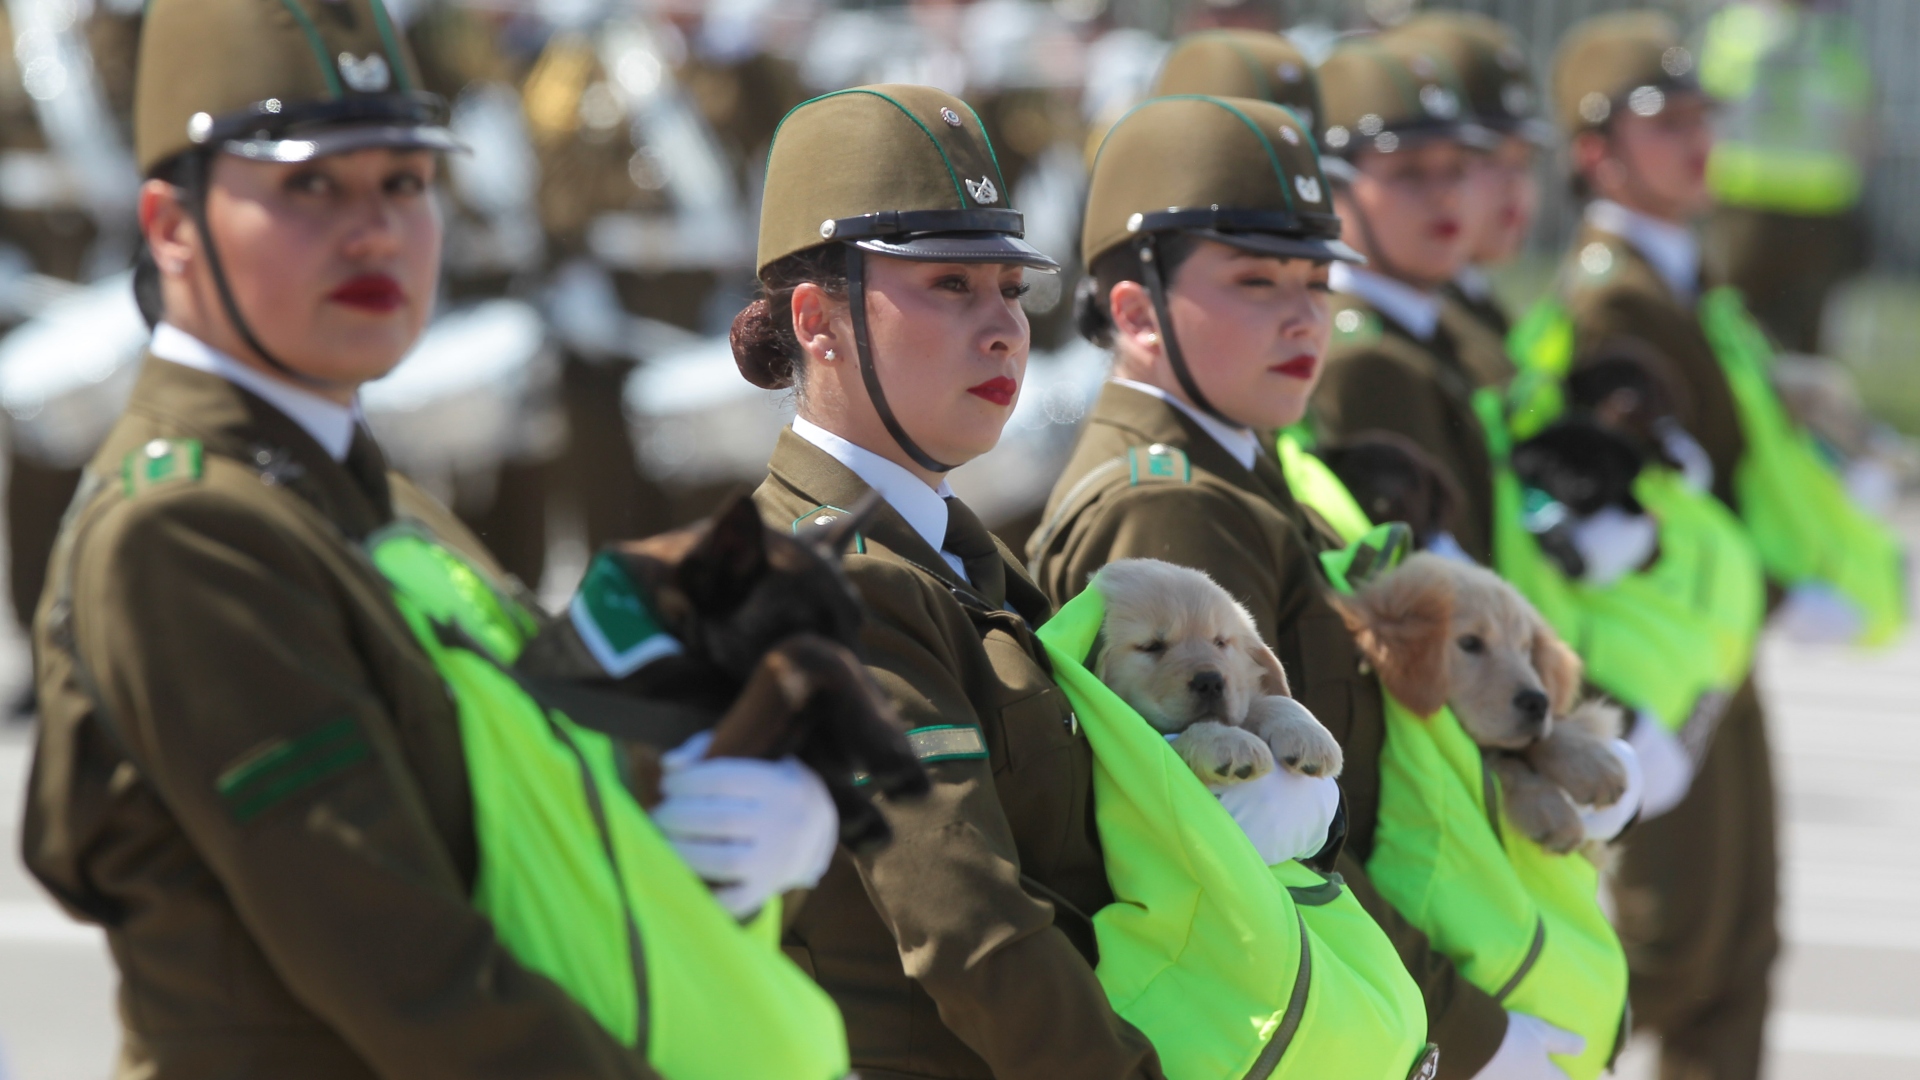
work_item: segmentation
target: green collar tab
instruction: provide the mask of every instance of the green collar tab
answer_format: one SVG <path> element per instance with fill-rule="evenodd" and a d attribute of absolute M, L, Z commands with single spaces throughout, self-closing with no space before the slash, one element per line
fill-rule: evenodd
<path fill-rule="evenodd" d="M 1126 458 L 1129 469 L 1130 486 L 1136 486 L 1151 479 L 1192 483 L 1192 468 L 1188 455 L 1181 449 L 1159 443 L 1149 445 L 1128 447 Z"/>
<path fill-rule="evenodd" d="M 159 485 L 179 481 L 198 481 L 204 476 L 204 452 L 200 440 L 155 438 L 130 453 L 123 459 L 122 478 L 125 495 L 132 497 Z"/>
<path fill-rule="evenodd" d="M 797 536 L 805 529 L 813 527 L 825 527 L 850 512 L 836 506 L 823 504 L 814 507 L 794 519 L 790 524 L 790 531 Z M 856 554 L 867 554 L 865 538 L 863 533 L 855 532 L 851 551 Z"/>
<path fill-rule="evenodd" d="M 663 628 L 647 600 L 640 594 L 631 578 L 608 552 L 596 555 L 569 607 L 569 618 L 590 653 L 611 678 L 620 679 L 657 660 L 684 652 L 682 644 Z"/>

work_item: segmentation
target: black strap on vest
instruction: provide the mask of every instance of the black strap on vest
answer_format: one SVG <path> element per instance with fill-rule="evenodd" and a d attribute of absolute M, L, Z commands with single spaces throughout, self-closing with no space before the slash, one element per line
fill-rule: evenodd
<path fill-rule="evenodd" d="M 880 419 L 891 437 L 920 466 L 934 472 L 943 473 L 951 471 L 957 466 L 940 462 L 926 453 L 907 434 L 889 405 L 874 365 L 869 333 L 864 275 L 864 252 L 856 244 L 848 242 L 843 245 L 847 255 L 847 273 L 850 311 L 858 364 L 865 387 Z"/>

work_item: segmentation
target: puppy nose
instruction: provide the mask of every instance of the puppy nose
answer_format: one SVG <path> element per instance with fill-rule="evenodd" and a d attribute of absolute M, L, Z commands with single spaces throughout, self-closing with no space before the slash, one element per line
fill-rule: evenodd
<path fill-rule="evenodd" d="M 1550 700 L 1543 691 L 1531 689 L 1523 689 L 1517 693 L 1513 699 L 1513 704 L 1516 710 L 1531 723 L 1538 724 L 1546 719 Z"/>
<path fill-rule="evenodd" d="M 1189 680 L 1188 687 L 1192 693 L 1205 698 L 1213 698 L 1222 696 L 1224 692 L 1224 677 L 1219 671 L 1203 670 L 1194 674 Z"/>

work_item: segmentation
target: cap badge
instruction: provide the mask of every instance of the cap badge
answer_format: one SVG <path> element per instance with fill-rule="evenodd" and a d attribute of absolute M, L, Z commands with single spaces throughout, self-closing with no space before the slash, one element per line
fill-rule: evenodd
<path fill-rule="evenodd" d="M 1355 126 L 1361 135 L 1369 137 L 1379 134 L 1384 128 L 1384 122 L 1378 114 L 1374 113 L 1362 114 Z"/>
<path fill-rule="evenodd" d="M 1299 133 L 1290 127 L 1283 127 L 1278 129 L 1278 133 L 1282 140 L 1293 146 L 1299 146 L 1301 141 Z"/>
<path fill-rule="evenodd" d="M 362 93 L 378 93 L 388 89 L 391 82 L 391 71 L 385 58 L 376 52 L 358 60 L 349 52 L 341 52 L 336 59 L 343 80 L 353 90 Z"/>
<path fill-rule="evenodd" d="M 984 205 L 996 203 L 1000 199 L 996 188 L 989 177 L 984 177 L 977 182 L 968 178 L 965 182 L 966 187 L 975 202 Z"/>
<path fill-rule="evenodd" d="M 948 126 L 956 128 L 960 127 L 962 122 L 960 117 L 955 111 L 948 107 L 942 107 L 940 110 L 940 117 Z"/>
<path fill-rule="evenodd" d="M 1633 90 L 1628 97 L 1628 105 L 1631 111 L 1642 117 L 1653 117 L 1662 112 L 1666 103 L 1666 95 L 1659 88 L 1651 86 L 1642 86 Z"/>
<path fill-rule="evenodd" d="M 1279 65 L 1276 69 L 1276 74 L 1283 82 L 1290 83 L 1298 82 L 1304 73 L 1298 64 L 1287 62 Z"/>
<path fill-rule="evenodd" d="M 1458 97 L 1449 90 L 1437 84 L 1430 83 L 1422 87 L 1418 94 L 1422 106 L 1428 114 L 1441 119 L 1451 119 L 1458 115 L 1459 109 Z"/>
<path fill-rule="evenodd" d="M 1691 71 L 1694 65 L 1693 55 L 1686 47 L 1674 46 L 1666 49 L 1661 58 L 1661 66 L 1668 75 L 1674 78 L 1679 78 Z"/>
<path fill-rule="evenodd" d="M 1326 144 L 1331 148 L 1337 150 L 1345 149 L 1351 138 L 1349 131 L 1342 125 L 1332 125 L 1325 133 Z"/>
<path fill-rule="evenodd" d="M 187 134 L 190 141 L 196 145 L 203 144 L 211 137 L 214 123 L 211 115 L 205 112 L 196 112 L 188 121 Z"/>
<path fill-rule="evenodd" d="M 1296 175 L 1293 179 L 1295 189 L 1306 202 L 1319 203 L 1322 198 L 1322 188 L 1317 178 L 1303 175 Z"/>
<path fill-rule="evenodd" d="M 1606 95 L 1598 91 L 1591 91 L 1582 97 L 1578 105 L 1579 116 L 1587 123 L 1597 125 L 1607 121 L 1611 111 L 1611 105 Z"/>
<path fill-rule="evenodd" d="M 1507 83 L 1501 91 L 1502 105 L 1510 115 L 1523 116 L 1531 114 L 1533 107 L 1533 95 L 1527 84 L 1516 81 Z"/>

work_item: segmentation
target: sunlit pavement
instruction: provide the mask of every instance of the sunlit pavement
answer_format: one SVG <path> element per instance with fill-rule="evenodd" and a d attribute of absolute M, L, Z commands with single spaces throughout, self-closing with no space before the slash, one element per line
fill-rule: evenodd
<path fill-rule="evenodd" d="M 1920 637 L 1878 656 L 1769 642 L 1761 665 L 1773 727 L 1784 828 L 1787 951 L 1775 975 L 1776 1008 L 1770 1031 L 1770 1080 L 1910 1080 L 1920 1076 L 1920 703 Z M 113 971 L 99 934 L 66 920 L 19 867 L 15 840 L 31 743 L 27 726 L 0 725 L 0 834 L 8 854 L 0 862 L 0 1080 L 94 1080 L 108 1074 L 116 1039 L 112 1010 Z M 23 644 L 9 631 L 0 641 L 0 692 L 21 685 L 27 665 Z M 1645 1080 L 1653 1076 L 1651 1047 L 1639 1042 L 1622 1057 L 1620 1076 Z M 1920 504 L 1909 504 L 1900 522 L 1911 543 L 1920 548 Z"/>

